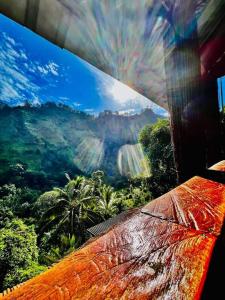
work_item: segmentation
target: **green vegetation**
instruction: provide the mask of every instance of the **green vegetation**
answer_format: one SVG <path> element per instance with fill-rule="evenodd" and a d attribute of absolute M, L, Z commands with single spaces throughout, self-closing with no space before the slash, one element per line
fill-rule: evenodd
<path fill-rule="evenodd" d="M 63 186 L 66 182 L 64 174 L 68 172 L 71 176 L 80 175 L 90 176 L 93 171 L 100 169 L 104 171 L 107 182 L 113 185 L 123 185 L 128 180 L 120 173 L 117 162 L 119 149 L 126 144 L 133 145 L 137 144 L 139 131 L 147 124 L 151 124 L 161 117 L 155 114 L 149 108 L 139 115 L 129 116 L 118 115 L 109 111 L 102 113 L 97 117 L 92 116 L 83 112 L 72 110 L 71 108 L 61 105 L 58 106 L 52 103 L 48 103 L 39 107 L 32 107 L 28 105 L 21 107 L 9 107 L 0 103 L 0 162 L 1 166 L 0 173 L 0 185 L 12 183 L 19 187 L 28 187 L 34 190 L 46 191 L 55 186 Z"/>
<path fill-rule="evenodd" d="M 152 175 L 149 180 L 149 184 L 152 188 L 153 196 L 155 197 L 166 192 L 175 186 L 177 182 L 175 166 L 174 162 L 173 151 L 171 141 L 170 127 L 169 120 L 158 120 L 155 124 L 151 125 L 146 125 L 141 131 L 139 137 L 139 141 L 142 145 L 147 156 L 151 167 L 151 171 Z"/>
<path fill-rule="evenodd" d="M 129 187 L 125 189 L 116 190 L 104 182 L 104 173 L 101 171 L 95 171 L 90 178 L 82 176 L 78 176 L 72 179 L 66 173 L 67 183 L 63 188 L 56 188 L 41 195 L 34 201 L 33 199 L 34 195 L 29 190 L 18 188 L 13 184 L 3 186 L 0 190 L 0 266 L 1 270 L 0 281 L 0 290 L 10 287 L 35 275 L 46 269 L 47 266 L 58 260 L 63 256 L 82 245 L 88 238 L 86 229 L 113 216 L 127 209 L 142 205 L 151 200 L 151 195 L 145 181 L 138 187 L 130 183 Z M 27 202 L 27 195 L 31 196 L 30 201 Z M 19 215 L 24 219 L 18 218 Z"/>
<path fill-rule="evenodd" d="M 169 124 L 167 120 L 154 120 L 154 124 L 145 126 L 148 122 L 143 120 L 143 116 L 133 116 L 132 122 L 128 117 L 122 117 L 109 113 L 101 115 L 97 119 L 82 113 L 75 112 L 65 107 L 52 106 L 50 110 L 48 105 L 40 108 L 14 108 L 4 107 L 0 109 L 3 118 L 0 122 L 4 130 L 0 133 L 1 156 L 2 167 L 0 177 L 1 182 L 0 193 L 0 291 L 30 278 L 46 269 L 50 265 L 81 245 L 88 239 L 87 228 L 95 225 L 128 209 L 141 206 L 170 189 L 176 184 L 176 179 L 170 137 Z M 125 179 L 117 174 L 115 156 L 122 144 L 137 143 L 138 133 L 143 126 L 139 136 L 139 141 L 142 146 L 152 174 L 147 178 L 138 177 Z M 78 156 L 74 166 L 75 151 L 86 151 L 87 165 L 94 163 L 90 159 L 100 144 L 94 144 L 96 138 L 104 140 L 105 155 L 101 165 L 103 171 L 98 170 L 93 172 L 92 167 L 84 174 L 76 165 L 84 166 L 84 156 Z M 122 126 L 127 128 L 130 124 L 133 131 L 121 131 Z M 82 143 L 92 137 L 89 146 Z M 110 125 L 115 133 L 110 137 Z M 128 155 L 131 148 L 127 147 Z M 109 181 L 113 179 L 113 186 Z"/>
<path fill-rule="evenodd" d="M 4 227 L 0 229 L 0 267 L 1 271 L 0 276 L 0 288 L 1 290 L 10 286 L 12 286 L 21 282 L 36 275 L 42 271 L 46 269 L 46 268 L 38 264 L 38 249 L 36 241 L 36 234 L 33 226 L 28 226 L 24 224 L 22 220 L 15 218 L 11 220 L 12 221 L 7 220 Z"/>

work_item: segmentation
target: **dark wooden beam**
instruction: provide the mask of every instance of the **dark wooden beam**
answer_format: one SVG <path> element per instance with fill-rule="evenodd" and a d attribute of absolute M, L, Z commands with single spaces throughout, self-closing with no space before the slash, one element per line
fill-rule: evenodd
<path fill-rule="evenodd" d="M 185 41 L 174 49 L 167 61 L 168 101 L 170 111 L 172 140 L 174 148 L 174 152 L 177 171 L 179 182 L 182 182 L 199 173 L 206 168 L 206 160 L 204 134 L 205 118 L 203 111 L 202 93 L 198 68 L 199 68 L 199 62 L 197 58 L 195 48 L 196 42 L 192 40 L 193 41 Z M 171 70 L 170 64 L 173 64 L 173 69 Z"/>
<path fill-rule="evenodd" d="M 166 55 L 165 64 L 167 83 L 167 92 L 171 121 L 171 129 L 175 160 L 179 182 L 182 182 L 197 174 L 199 174 L 206 168 L 205 136 L 204 138 L 205 116 L 203 93 L 201 81 L 200 64 L 199 50 L 197 30 L 197 23 L 193 17 L 195 13 L 195 9 L 193 1 L 189 1 L 188 10 L 189 18 L 186 13 L 187 21 L 183 20 L 183 24 L 179 24 L 179 31 L 176 31 L 176 20 L 182 18 L 182 11 L 175 15 L 171 26 L 170 35 L 164 37 L 165 52 L 169 53 L 168 44 L 174 39 L 174 43 L 169 55 Z M 189 20 L 192 20 L 190 25 Z M 189 29 L 191 25 L 192 30 Z"/>
<path fill-rule="evenodd" d="M 167 83 L 168 106 L 170 110 L 172 139 L 174 147 L 174 154 L 179 182 L 183 182 L 193 176 L 202 174 L 207 167 L 221 160 L 221 143 L 217 83 L 216 77 L 209 73 L 205 74 L 201 71 L 203 69 L 201 52 L 199 48 L 199 44 L 197 26 L 197 22 L 195 19 L 195 5 L 192 0 L 188 0 L 187 8 L 188 12 L 179 12 L 173 17 L 172 24 L 170 22 L 170 35 L 164 37 L 165 52 L 169 52 L 168 47 L 169 41 L 174 40 L 174 43 L 169 55 L 166 55 L 165 64 Z M 182 18 L 182 14 L 186 16 L 186 20 Z M 176 23 L 178 19 L 180 23 L 177 27 Z"/>
<path fill-rule="evenodd" d="M 215 10 L 208 22 L 202 30 L 201 36 L 206 36 L 206 38 L 202 39 L 200 47 L 201 67 L 201 73 L 203 86 L 205 115 L 206 115 L 205 126 L 206 147 L 207 151 L 206 153 L 207 167 L 217 162 L 222 159 L 221 154 L 225 152 L 223 139 L 219 109 L 217 79 L 220 77 L 225 75 L 225 25 L 224 21 L 225 13 L 225 2 L 221 1 L 220 5 L 216 6 Z"/>

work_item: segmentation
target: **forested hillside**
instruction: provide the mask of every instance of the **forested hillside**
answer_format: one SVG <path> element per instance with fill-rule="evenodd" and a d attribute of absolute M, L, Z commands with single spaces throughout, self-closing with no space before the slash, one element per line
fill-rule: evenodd
<path fill-rule="evenodd" d="M 137 144 L 139 131 L 147 124 L 155 123 L 160 116 L 155 114 L 152 110 L 148 109 L 137 115 L 129 116 L 121 115 L 107 111 L 101 114 L 97 117 L 79 111 L 75 111 L 68 107 L 49 103 L 38 107 L 32 107 L 28 105 L 21 107 L 10 107 L 5 105 L 1 105 L 0 112 L 0 161 L 1 165 L 0 178 L 0 184 L 12 182 L 20 186 L 27 186 L 41 190 L 45 190 L 56 185 L 63 185 L 65 182 L 65 171 L 73 176 L 81 174 L 87 175 L 98 169 L 103 170 L 111 183 L 122 181 L 128 175 L 137 175 L 145 171 L 142 164 L 137 161 L 145 159 Z M 129 156 L 126 161 L 122 158 Z"/>

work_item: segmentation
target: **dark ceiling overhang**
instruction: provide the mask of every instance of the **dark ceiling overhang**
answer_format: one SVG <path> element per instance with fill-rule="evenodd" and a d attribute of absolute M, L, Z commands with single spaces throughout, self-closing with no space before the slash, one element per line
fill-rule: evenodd
<path fill-rule="evenodd" d="M 174 48 L 172 37 L 170 43 L 165 46 L 164 37 L 169 34 L 169 29 L 171 22 L 179 29 L 188 9 L 188 1 L 175 0 L 171 1 L 165 0 L 158 1 L 152 0 L 131 1 L 127 0 L 97 0 L 19 0 L 0 0 L 0 12 L 32 30 L 58 46 L 67 49 L 106 73 L 121 81 L 161 106 L 167 109 L 167 96 L 165 66 L 165 59 Z M 216 29 L 221 23 L 224 18 L 224 0 L 197 0 L 196 5 L 196 14 L 188 21 L 191 27 L 192 22 L 197 21 L 199 41 L 201 48 L 201 62 L 203 72 L 209 72 L 212 68 L 216 69 L 215 65 L 222 60 L 224 54 L 221 45 L 221 35 L 216 41 L 214 33 Z"/>

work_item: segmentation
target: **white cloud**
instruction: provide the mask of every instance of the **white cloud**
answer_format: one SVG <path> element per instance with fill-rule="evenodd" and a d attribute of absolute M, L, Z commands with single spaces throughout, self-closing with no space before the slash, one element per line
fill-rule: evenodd
<path fill-rule="evenodd" d="M 59 74 L 58 71 L 58 67 L 59 67 L 56 63 L 52 62 L 51 62 L 46 66 L 51 73 L 56 76 L 60 75 Z"/>
<path fill-rule="evenodd" d="M 134 114 L 136 112 L 135 109 L 129 109 L 125 110 L 121 110 L 118 112 L 120 115 L 129 114 Z"/>
<path fill-rule="evenodd" d="M 8 55 L 14 57 L 15 58 L 19 58 L 20 56 L 18 52 L 14 50 L 10 45 L 8 48 Z"/>
<path fill-rule="evenodd" d="M 5 39 L 10 43 L 15 46 L 16 44 L 15 40 L 12 38 L 8 36 L 4 33 Z"/>
<path fill-rule="evenodd" d="M 67 101 L 70 100 L 68 97 L 62 96 L 58 98 L 63 101 Z"/>
<path fill-rule="evenodd" d="M 3 86 L 1 88 L 1 93 L 0 91 L 1 99 L 2 100 L 8 102 L 9 100 L 14 99 L 19 97 L 19 94 L 16 88 L 15 88 L 10 84 L 6 82 L 5 82 Z"/>
<path fill-rule="evenodd" d="M 79 107 L 83 104 L 77 102 L 73 102 L 73 106 L 78 107 Z"/>
<path fill-rule="evenodd" d="M 17 85 L 15 86 L 21 90 L 24 90 L 25 88 L 25 86 L 20 83 L 17 82 L 15 85 Z"/>
<path fill-rule="evenodd" d="M 32 102 L 31 100 L 32 103 L 32 106 L 40 106 L 41 105 L 41 101 L 36 97 L 35 96 L 33 100 L 32 98 Z"/>
<path fill-rule="evenodd" d="M 20 51 L 20 57 L 26 60 L 28 59 L 28 58 L 25 52 L 24 51 Z"/>
<path fill-rule="evenodd" d="M 24 60 L 27 56 L 23 49 L 19 49 L 17 44 L 16 44 L 15 40 L 3 33 L 0 40 L 1 44 L 0 63 L 0 99 L 9 103 L 14 104 L 21 104 L 21 102 L 26 100 L 26 96 L 27 92 L 36 93 L 39 89 L 39 87 L 31 81 L 19 64 L 21 56 Z M 30 66 L 27 64 L 28 70 Z"/>
<path fill-rule="evenodd" d="M 127 86 L 120 82 L 112 79 L 110 83 L 109 81 L 103 88 L 105 89 L 105 93 L 107 93 L 112 99 L 120 104 L 125 104 L 130 101 L 136 99 L 139 95 L 133 90 Z"/>
<path fill-rule="evenodd" d="M 49 64 L 43 65 L 37 65 L 37 69 L 41 74 L 46 75 L 53 74 L 51 75 L 57 76 L 59 75 L 58 70 L 59 66 L 56 63 L 52 62 L 47 63 Z"/>
<path fill-rule="evenodd" d="M 82 106 L 82 104 L 78 102 L 71 100 L 71 98 L 63 96 L 61 96 L 57 98 L 64 103 L 64 104 L 78 108 L 78 107 Z"/>
<path fill-rule="evenodd" d="M 45 67 L 41 66 L 37 66 L 38 71 L 43 74 L 46 75 L 48 74 L 48 71 Z"/>
<path fill-rule="evenodd" d="M 37 104 L 40 103 L 39 95 L 40 91 L 53 84 L 53 77 L 58 76 L 59 72 L 59 66 L 51 60 L 46 64 L 42 64 L 38 61 L 30 60 L 24 48 L 11 37 L 4 32 L 0 33 L 0 34 L 0 44 L 1 48 L 0 55 L 0 99 L 13 105 L 22 105 L 23 101 L 28 100 L 35 105 L 39 105 Z M 35 82 L 38 82 L 37 77 L 38 73 L 41 74 L 44 80 L 41 81 L 40 85 Z"/>
<path fill-rule="evenodd" d="M 72 106 L 75 108 L 75 107 L 77 108 L 81 106 L 82 104 L 78 102 L 71 100 L 71 98 L 65 96 L 61 96 L 57 99 L 61 100 L 64 104 Z"/>

